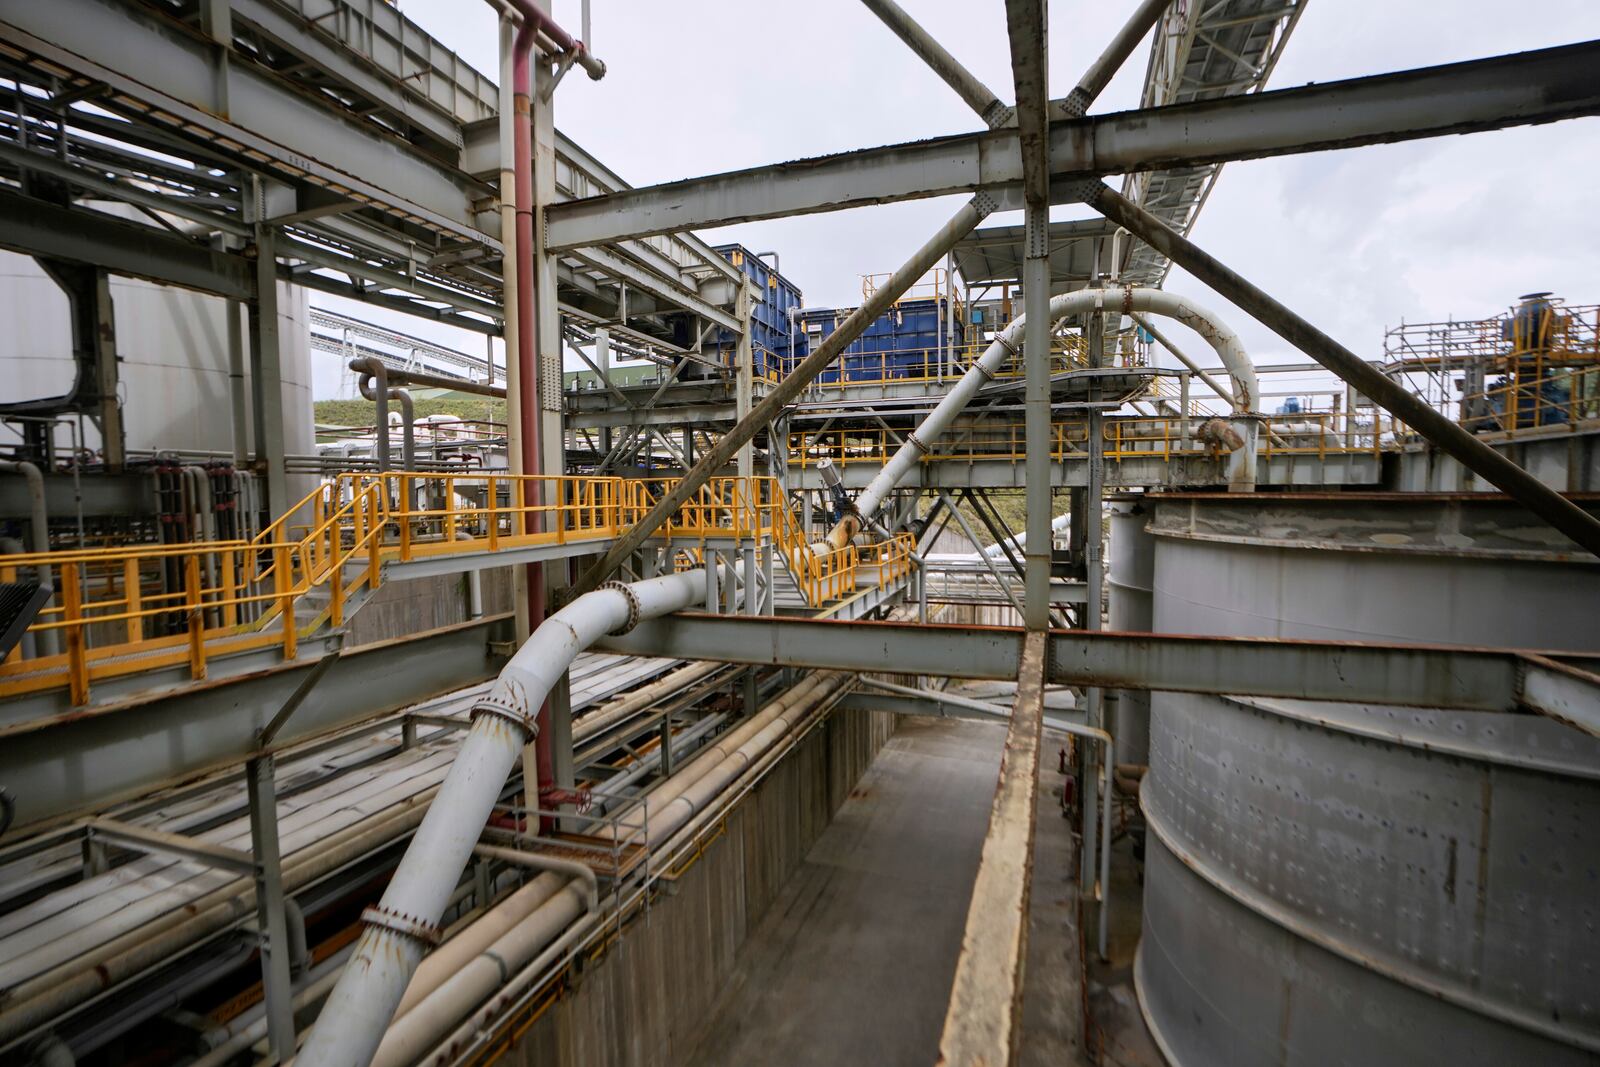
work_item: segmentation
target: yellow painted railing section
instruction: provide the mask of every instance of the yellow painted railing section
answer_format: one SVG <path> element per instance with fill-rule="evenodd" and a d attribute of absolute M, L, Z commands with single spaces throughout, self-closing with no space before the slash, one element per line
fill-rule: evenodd
<path fill-rule="evenodd" d="M 0 581 L 45 573 L 57 591 L 18 647 L 0 665 L 0 698 L 67 686 L 73 705 L 85 704 L 95 681 L 162 668 L 186 667 L 189 679 L 205 679 L 210 657 L 277 645 L 291 659 L 300 640 L 327 625 L 342 626 L 353 597 L 379 586 L 384 563 L 571 543 L 606 543 L 637 521 L 674 482 L 614 478 L 389 472 L 385 474 L 342 474 L 321 485 L 252 539 L 1 556 Z M 875 586 L 899 579 L 910 569 L 909 538 L 874 547 L 868 559 L 854 547 L 814 554 L 773 478 L 712 478 L 657 533 L 655 542 L 697 550 L 708 540 L 771 540 L 783 554 L 807 603 L 817 606 L 857 591 L 863 569 Z"/>
<path fill-rule="evenodd" d="M 1370 416 L 1351 420 L 1342 413 L 1312 412 L 1265 416 L 1257 448 L 1259 456 L 1377 454 L 1394 445 L 1393 424 L 1386 415 L 1376 425 Z M 1195 458 L 1204 456 L 1209 447 L 1196 436 L 1204 418 L 1133 416 L 1106 419 L 1103 424 L 1103 455 L 1111 460 Z M 903 444 L 903 434 L 879 428 L 854 427 L 821 431 L 795 431 L 788 436 L 789 464 L 806 469 L 826 458 L 841 468 L 854 464 L 881 465 Z M 1027 453 L 1024 423 L 986 420 L 972 425 L 956 427 L 933 442 L 922 462 L 997 460 L 1019 462 Z M 1053 422 L 1050 428 L 1050 453 L 1053 460 L 1080 459 L 1087 457 L 1087 424 L 1080 420 Z"/>

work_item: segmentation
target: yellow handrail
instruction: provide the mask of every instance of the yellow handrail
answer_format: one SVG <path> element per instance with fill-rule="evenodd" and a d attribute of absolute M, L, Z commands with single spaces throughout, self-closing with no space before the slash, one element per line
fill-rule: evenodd
<path fill-rule="evenodd" d="M 28 629 L 31 634 L 62 634 L 62 651 L 24 657 L 20 646 L 0 665 L 0 698 L 67 686 L 74 705 L 86 703 L 93 681 L 187 664 L 191 678 L 204 678 L 210 661 L 220 654 L 277 646 L 285 658 L 294 657 L 299 641 L 326 625 L 343 626 L 353 597 L 382 583 L 383 564 L 442 555 L 462 555 L 538 545 L 609 542 L 638 520 L 673 482 L 599 477 L 523 476 L 484 471 L 476 473 L 341 473 L 319 487 L 249 541 L 238 540 L 69 550 L 2 557 L 0 581 L 43 569 L 52 576 L 57 593 Z M 856 591 L 861 553 L 854 547 L 814 552 L 773 477 L 709 479 L 655 536 L 694 550 L 710 540 L 773 540 L 808 603 L 820 605 Z M 908 558 L 897 543 L 871 552 L 883 583 L 903 576 Z M 310 512 L 304 533 L 290 539 L 291 516 Z"/>

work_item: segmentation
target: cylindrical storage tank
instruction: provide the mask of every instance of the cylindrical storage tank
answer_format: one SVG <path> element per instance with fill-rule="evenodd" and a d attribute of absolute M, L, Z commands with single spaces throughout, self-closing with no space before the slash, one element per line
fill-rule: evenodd
<path fill-rule="evenodd" d="M 122 276 L 110 276 L 126 445 L 129 451 L 173 450 L 230 457 L 234 445 L 226 300 Z M 69 303 L 65 294 L 29 257 L 0 250 L 0 320 L 10 324 L 8 341 L 0 344 L 0 377 L 6 402 L 49 397 L 68 392 L 75 376 Z M 289 455 L 315 454 L 307 300 L 305 289 L 279 283 L 279 334 L 285 450 Z M 314 475 L 290 476 L 290 492 L 297 501 L 315 485 Z M 95 429 L 85 420 L 88 447 L 99 448 Z M 244 373 L 249 383 L 248 333 L 244 336 Z M 64 456 L 72 444 L 64 436 L 58 443 Z"/>
<path fill-rule="evenodd" d="M 1554 721 L 1530 716 L 1157 692 L 1152 699 L 1150 770 L 1140 794 L 1149 827 L 1143 929 L 1135 975 L 1144 1017 L 1169 1059 L 1182 1067 L 1296 1064 L 1594 1063 L 1600 1045 L 1600 742 Z M 1600 648 L 1600 566 L 1522 510 L 1498 499 L 1454 495 L 1259 496 L 1175 495 L 1147 499 L 1155 548 L 1153 630 L 1214 635 L 1442 643 L 1577 650 Z"/>
<path fill-rule="evenodd" d="M 1151 513 L 1139 497 L 1111 501 L 1108 586 L 1109 590 L 1109 626 L 1114 631 L 1149 632 L 1153 625 L 1153 595 L 1155 541 L 1145 528 Z M 1120 761 L 1143 765 L 1148 762 L 1150 695 L 1147 690 L 1119 690 L 1110 729 L 1116 739 Z"/>

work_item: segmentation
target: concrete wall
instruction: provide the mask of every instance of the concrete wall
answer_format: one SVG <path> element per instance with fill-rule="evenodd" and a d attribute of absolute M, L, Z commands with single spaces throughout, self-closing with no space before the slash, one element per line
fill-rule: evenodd
<path fill-rule="evenodd" d="M 653 1067 L 688 1062 L 735 966 L 742 946 L 893 730 L 892 715 L 840 711 L 798 745 L 728 816 L 723 833 L 675 881 L 665 882 L 647 911 L 634 917 L 623 936 L 551 1001 L 500 1063 L 545 1067 L 554 1064 Z M 525 1018 L 510 1021 L 513 1032 L 528 1025 Z"/>
<path fill-rule="evenodd" d="M 466 574 L 450 574 L 436 577 L 384 582 L 348 621 L 347 648 L 405 636 L 465 621 L 469 618 Z M 481 578 L 484 615 L 513 611 L 512 574 L 510 567 L 482 570 Z"/>

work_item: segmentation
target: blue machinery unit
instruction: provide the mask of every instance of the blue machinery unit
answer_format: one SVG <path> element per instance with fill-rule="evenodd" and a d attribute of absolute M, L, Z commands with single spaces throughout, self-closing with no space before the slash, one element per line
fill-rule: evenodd
<path fill-rule="evenodd" d="M 966 329 L 961 315 L 950 315 L 948 295 L 902 299 L 867 328 L 860 337 L 845 349 L 839 360 L 816 378 L 820 384 L 936 376 L 942 351 L 948 344 L 948 323 L 954 322 L 956 349 L 962 346 Z M 853 308 L 803 308 L 802 292 L 778 271 L 776 253 L 756 253 L 736 243 L 714 249 L 753 282 L 759 295 L 752 312 L 756 377 L 776 378 L 787 373 L 846 319 Z M 712 344 L 726 362 L 730 362 L 737 338 L 731 331 L 718 330 Z"/>

